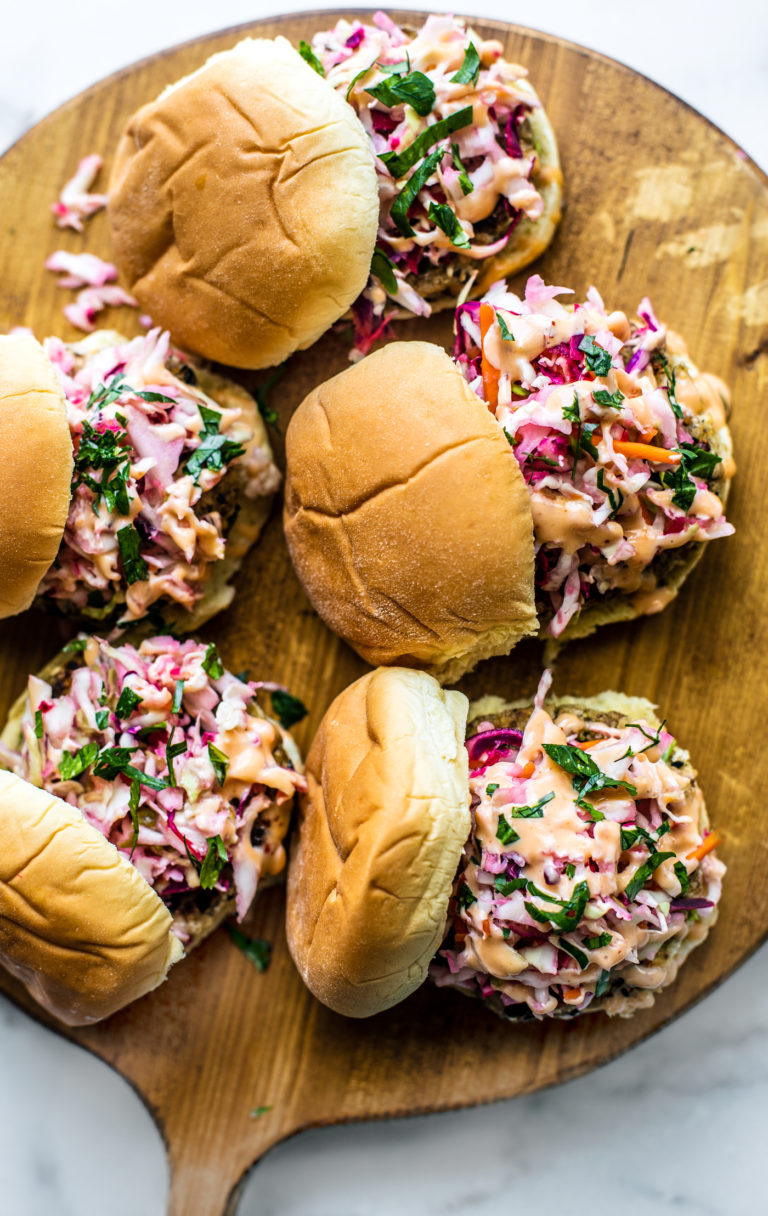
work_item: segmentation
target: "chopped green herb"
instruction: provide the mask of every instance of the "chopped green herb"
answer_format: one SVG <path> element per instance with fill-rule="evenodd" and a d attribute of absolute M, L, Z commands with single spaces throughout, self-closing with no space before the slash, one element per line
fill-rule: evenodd
<path fill-rule="evenodd" d="M 267 397 L 275 385 L 285 373 L 289 361 L 287 358 L 271 372 L 262 383 L 255 388 L 254 395 L 260 413 L 264 421 L 278 429 L 278 413 L 267 404 Z"/>
<path fill-rule="evenodd" d="M 127 388 L 125 395 L 131 395 L 139 398 L 149 403 L 158 403 L 176 405 L 176 399 L 163 394 L 151 391 L 140 391 Z M 119 419 L 125 423 L 125 418 Z"/>
<path fill-rule="evenodd" d="M 193 476 L 196 483 L 202 470 L 221 471 L 233 461 L 245 453 L 245 447 L 221 434 L 204 431 L 198 446 L 187 459 L 185 467 L 187 473 Z"/>
<path fill-rule="evenodd" d="M 452 208 L 447 204 L 442 204 L 430 202 L 428 210 L 428 214 L 437 227 L 447 235 L 454 246 L 458 248 L 470 248 L 469 240 Z"/>
<path fill-rule="evenodd" d="M 459 174 L 459 181 L 462 191 L 465 196 L 473 192 L 474 186 L 461 159 L 458 143 L 451 143 L 451 152 L 454 165 Z"/>
<path fill-rule="evenodd" d="M 513 447 L 516 446 L 519 441 L 508 432 L 506 428 L 502 428 L 509 444 Z"/>
<path fill-rule="evenodd" d="M 221 837 L 218 834 L 208 841 L 207 851 L 200 870 L 200 885 L 203 890 L 209 890 L 213 888 L 218 880 L 222 870 L 229 860 L 226 847 Z"/>
<path fill-rule="evenodd" d="M 273 1109 L 272 1105 L 266 1105 L 254 1108 L 249 1112 L 249 1116 L 251 1119 L 255 1119 L 259 1118 Z M 264 943 L 265 945 L 269 945 L 269 943 Z"/>
<path fill-rule="evenodd" d="M 180 713 L 182 709 L 184 685 L 184 680 L 179 680 L 176 682 L 172 705 L 172 712 L 176 714 Z"/>
<path fill-rule="evenodd" d="M 478 79 L 481 63 L 479 55 L 473 43 L 470 42 L 469 46 L 465 52 L 462 64 L 458 71 L 449 79 L 454 83 L 476 85 Z"/>
<path fill-rule="evenodd" d="M 491 796 L 499 787 L 499 783 L 490 783 L 486 788 L 486 795 Z"/>
<path fill-rule="evenodd" d="M 105 708 L 96 712 L 95 719 L 98 729 L 103 730 L 107 728 L 109 723 L 109 715 L 110 711 Z"/>
<path fill-rule="evenodd" d="M 130 511 L 127 483 L 130 472 L 131 447 L 125 430 L 115 431 L 111 429 L 98 431 L 86 420 L 82 427 L 78 449 L 74 459 L 73 489 L 84 483 L 93 493 L 98 503 L 103 495 L 110 511 L 127 516 Z M 101 471 L 101 479 L 97 480 L 92 474 L 97 471 Z"/>
<path fill-rule="evenodd" d="M 369 87 L 365 91 L 390 109 L 402 104 L 409 104 L 420 117 L 425 117 L 431 113 L 435 103 L 435 89 L 431 80 L 422 72 L 416 71 L 409 74 L 390 74 L 388 79 L 375 86 Z"/>
<path fill-rule="evenodd" d="M 123 687 L 115 709 L 115 713 L 119 719 L 123 720 L 129 717 L 134 712 L 136 708 L 142 704 L 141 697 L 137 694 L 126 684 Z"/>
<path fill-rule="evenodd" d="M 140 828 L 138 813 L 141 795 L 141 786 L 139 781 L 134 778 L 131 782 L 129 800 L 129 810 L 132 820 L 133 830 L 131 842 L 130 855 L 131 860 L 138 841 L 139 829 Z"/>
<path fill-rule="evenodd" d="M 271 692 L 271 702 L 273 710 L 283 728 L 288 729 L 308 715 L 308 710 L 299 699 L 283 689 L 277 689 Z"/>
<path fill-rule="evenodd" d="M 597 485 L 607 496 L 612 509 L 611 514 L 609 518 L 614 518 L 623 504 L 624 496 L 622 492 L 617 488 L 615 492 L 610 489 L 605 483 L 605 472 L 603 468 L 600 468 L 597 475 Z"/>
<path fill-rule="evenodd" d="M 507 879 L 502 875 L 497 875 L 494 884 L 495 889 L 503 896 L 508 896 L 513 892 L 519 890 L 525 890 L 527 881 L 521 878 Z"/>
<path fill-rule="evenodd" d="M 565 868 L 565 872 L 567 877 L 572 878 L 575 876 L 576 868 L 573 863 L 568 863 Z"/>
<path fill-rule="evenodd" d="M 634 824 L 626 827 L 622 826 L 620 831 L 621 843 L 621 847 L 622 851 L 631 849 L 640 837 L 640 831 Z"/>
<path fill-rule="evenodd" d="M 168 783 L 172 788 L 177 786 L 174 768 L 174 759 L 179 756 L 185 753 L 187 749 L 187 745 L 185 741 L 174 744 L 173 739 L 175 731 L 175 725 L 172 729 L 166 744 L 166 761 L 168 777 Z"/>
<path fill-rule="evenodd" d="M 103 777 L 108 780 L 113 780 L 120 772 L 130 778 L 139 780 L 141 784 L 151 789 L 158 790 L 166 788 L 167 782 L 163 779 L 152 776 L 137 769 L 130 764 L 130 757 L 137 748 L 119 747 L 109 747 L 102 749 L 94 766 L 94 775 Z"/>
<path fill-rule="evenodd" d="M 43 739 L 44 729 L 41 709 L 36 709 L 34 716 L 34 732 L 37 739 Z"/>
<path fill-rule="evenodd" d="M 542 744 L 543 750 L 556 764 L 570 774 L 577 795 L 575 802 L 595 819 L 605 818 L 586 799 L 588 794 L 608 789 L 623 789 L 633 797 L 637 797 L 637 788 L 626 781 L 612 778 L 605 774 L 590 755 L 579 748 L 571 745 L 549 744 Z"/>
<path fill-rule="evenodd" d="M 462 883 L 460 887 L 456 899 L 458 908 L 468 908 L 478 900 L 467 883 Z"/>
<path fill-rule="evenodd" d="M 709 482 L 720 459 L 717 454 L 684 442 L 679 448 L 681 459 L 680 464 L 675 469 L 663 472 L 661 478 L 663 486 L 674 489 L 672 502 L 685 511 L 689 511 L 698 490 L 694 478 L 699 478 Z"/>
<path fill-rule="evenodd" d="M 210 434 L 216 434 L 219 432 L 221 420 L 221 411 L 215 410 L 201 403 L 197 406 L 203 422 L 203 433 Z"/>
<path fill-rule="evenodd" d="M 63 648 L 63 653 L 74 653 L 84 651 L 88 644 L 89 639 L 84 637 L 76 637 L 66 644 Z"/>
<path fill-rule="evenodd" d="M 683 416 L 683 412 L 676 396 L 676 374 L 674 370 L 670 365 L 666 356 L 662 351 L 657 350 L 652 357 L 652 365 L 660 365 L 665 377 L 667 383 L 668 397 L 671 407 L 675 416 L 678 420 L 682 420 Z"/>
<path fill-rule="evenodd" d="M 63 781 L 71 780 L 77 777 L 93 764 L 99 753 L 98 743 L 92 742 L 85 745 L 74 754 L 64 751 L 58 765 L 59 773 Z"/>
<path fill-rule="evenodd" d="M 513 806 L 508 807 L 506 813 L 509 818 L 543 818 L 543 807 L 553 800 L 555 794 L 551 792 L 542 797 L 535 805 Z"/>
<path fill-rule="evenodd" d="M 501 814 L 498 822 L 496 835 L 498 840 L 505 845 L 518 841 L 520 837 L 516 830 L 511 826 L 503 814 Z"/>
<path fill-rule="evenodd" d="M 394 264 L 384 252 L 377 247 L 374 251 L 371 264 L 371 272 L 380 282 L 385 291 L 392 295 L 396 295 L 398 291 L 398 282 L 396 277 Z"/>
<path fill-rule="evenodd" d="M 578 349 L 585 354 L 585 363 L 588 369 L 592 371 L 597 375 L 606 375 L 612 368 L 612 358 L 608 351 L 597 343 L 592 335 L 585 335 L 579 344 Z"/>
<path fill-rule="evenodd" d="M 410 177 L 403 189 L 396 198 L 391 208 L 391 218 L 403 236 L 414 236 L 414 231 L 408 220 L 408 212 L 415 201 L 418 194 L 441 161 L 444 154 L 443 149 L 437 149 L 424 160 Z"/>
<path fill-rule="evenodd" d="M 681 886 L 681 894 L 685 896 L 690 886 L 690 879 L 685 864 L 681 861 L 677 861 L 674 865 L 674 872 Z"/>
<path fill-rule="evenodd" d="M 525 902 L 526 911 L 536 920 L 540 923 L 552 925 L 566 931 L 575 927 L 581 919 L 590 897 L 589 888 L 587 882 L 583 880 L 575 885 L 571 899 L 562 905 L 562 910 L 558 912 L 553 910 L 544 911 L 529 901 Z M 528 884 L 529 892 L 532 885 Z"/>
<path fill-rule="evenodd" d="M 234 943 L 245 955 L 254 966 L 262 973 L 266 971 L 271 960 L 272 943 L 266 940 L 248 937 L 235 927 L 228 924 L 227 928 Z M 272 1107 L 259 1107 L 259 1113 L 264 1113 Z"/>
<path fill-rule="evenodd" d="M 613 935 L 609 932 L 605 932 L 597 936 L 587 937 L 583 943 L 588 949 L 593 950 L 602 948 L 610 944 Z"/>
<path fill-rule="evenodd" d="M 617 409 L 621 407 L 621 405 L 625 398 L 621 391 L 617 390 L 612 394 L 604 389 L 594 390 L 592 395 L 595 402 L 600 405 Z"/>
<path fill-rule="evenodd" d="M 432 146 L 458 130 L 470 125 L 473 120 L 473 107 L 469 105 L 455 112 L 449 116 L 429 126 L 409 145 L 401 152 L 385 152 L 380 156 L 394 180 L 400 180 L 410 168 L 417 164 Z M 438 160 L 431 168 L 427 177 L 433 172 Z M 424 183 L 422 182 L 414 193 L 413 198 Z M 442 150 L 438 159 L 442 159 Z"/>
<path fill-rule="evenodd" d="M 625 889 L 625 894 L 631 902 L 643 887 L 650 880 L 657 869 L 664 861 L 675 856 L 675 852 L 658 852 L 654 851 L 648 859 L 635 873 Z"/>
<path fill-rule="evenodd" d="M 207 751 L 219 785 L 222 787 L 226 779 L 229 762 L 228 756 L 209 742 Z"/>
<path fill-rule="evenodd" d="M 611 976 L 609 970 L 603 970 L 600 974 L 595 989 L 595 999 L 601 996 L 606 992 L 610 985 L 610 980 Z"/>
<path fill-rule="evenodd" d="M 121 527 L 117 532 L 117 537 L 121 558 L 126 579 L 129 584 L 147 580 L 149 576 L 149 569 L 145 560 L 140 556 L 140 541 L 139 534 L 132 525 Z"/>
<path fill-rule="evenodd" d="M 502 338 L 505 341 L 514 341 L 514 335 L 507 325 L 501 313 L 496 312 L 496 318 L 498 322 Z"/>
<path fill-rule="evenodd" d="M 211 643 L 207 648 L 201 665 L 208 675 L 213 679 L 219 679 L 224 675 L 225 669 L 215 644 Z"/>
<path fill-rule="evenodd" d="M 558 947 L 574 959 L 578 964 L 580 969 L 583 970 L 590 964 L 587 955 L 575 945 L 564 938 L 560 937 L 558 940 Z"/>
<path fill-rule="evenodd" d="M 597 461 L 599 455 L 598 450 L 592 442 L 592 436 L 597 428 L 597 423 L 589 422 L 582 422 L 578 397 L 574 395 L 573 402 L 563 408 L 563 416 L 572 423 L 575 428 L 572 432 L 569 441 L 569 445 L 574 458 L 574 474 L 575 472 L 575 465 L 582 453 L 586 451 Z"/>
<path fill-rule="evenodd" d="M 323 78 L 325 74 L 324 69 L 320 60 L 306 41 L 300 40 L 298 49 L 300 55 L 311 68 Z"/>

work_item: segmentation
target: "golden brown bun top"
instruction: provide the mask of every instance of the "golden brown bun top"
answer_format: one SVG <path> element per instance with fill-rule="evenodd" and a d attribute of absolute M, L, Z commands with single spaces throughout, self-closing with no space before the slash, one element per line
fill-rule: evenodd
<path fill-rule="evenodd" d="M 366 1017 L 396 1004 L 419 986 L 442 939 L 453 880 L 470 830 L 468 764 L 464 738 L 468 699 L 461 693 L 444 691 L 428 674 L 400 668 L 384 668 L 371 672 L 344 690 L 328 708 L 307 758 L 308 793 L 302 800 L 302 817 L 288 870 L 287 939 L 296 967 L 313 993 L 336 1012 L 355 1017 Z"/>
<path fill-rule="evenodd" d="M 398 664 L 426 668 L 442 681 L 452 681 L 482 658 L 509 651 L 522 636 L 535 631 L 533 526 L 527 491 L 515 457 L 500 427 L 442 349 L 426 342 L 394 342 L 314 389 L 293 415 L 286 436 L 285 531 L 294 566 L 318 614 L 371 664 Z"/>
<path fill-rule="evenodd" d="M 137 870 L 71 805 L 7 772 L 0 771 L 0 963 L 25 984 L 32 996 L 60 1020 L 71 1025 L 91 1023 L 109 1015 L 156 987 L 183 952 L 180 942 L 171 933 L 171 914 Z"/>
<path fill-rule="evenodd" d="M 183 346 L 224 364 L 256 369 L 281 362 L 294 351 L 308 346 L 347 310 L 367 282 L 378 222 L 378 192 L 374 165 L 363 128 L 350 106 L 281 37 L 274 40 L 246 39 L 229 51 L 214 56 L 200 70 L 170 88 L 132 117 L 119 145 L 110 183 L 109 210 L 118 262 L 141 306 Z"/>
<path fill-rule="evenodd" d="M 72 446 L 64 396 L 54 369 L 39 343 L 30 334 L 0 335 L 0 545 L 0 617 L 10 616 L 29 608 L 39 584 L 57 555 L 69 511 L 73 465 Z"/>

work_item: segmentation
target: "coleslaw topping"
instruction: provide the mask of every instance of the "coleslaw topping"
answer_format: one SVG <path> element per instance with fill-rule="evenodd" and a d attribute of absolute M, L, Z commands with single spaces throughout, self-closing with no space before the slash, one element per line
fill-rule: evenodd
<path fill-rule="evenodd" d="M 526 69 L 503 60 L 501 42 L 482 39 L 455 16 L 429 16 L 418 32 L 397 25 L 385 14 L 377 11 L 370 22 L 340 20 L 333 29 L 316 35 L 302 53 L 353 106 L 367 133 L 376 162 L 381 206 L 380 226 L 371 277 L 354 310 L 358 325 L 371 330 L 371 317 L 381 319 L 391 302 L 417 315 L 430 315 L 432 297 L 458 294 L 471 281 L 482 261 L 504 249 L 519 218 L 539 219 L 544 203 L 532 180 L 538 157 L 529 117 L 541 105 L 527 79 Z"/>
<path fill-rule="evenodd" d="M 173 912 L 204 891 L 234 896 L 238 920 L 246 914 L 262 875 L 278 873 L 286 863 L 283 845 L 294 792 L 305 789 L 305 779 L 292 767 L 279 726 L 265 718 L 255 699 L 260 686 L 227 672 L 214 646 L 160 635 L 134 645 L 114 645 L 101 638 L 81 636 L 68 646 L 71 656 L 64 670 L 48 679 L 30 676 L 19 750 L 0 749 L 1 760 L 18 775 L 75 806 L 138 870 Z"/>
<path fill-rule="evenodd" d="M 64 390 L 75 455 L 71 505 L 59 554 L 39 588 L 39 601 L 100 620 L 120 611 L 124 622 L 140 619 L 162 598 L 191 611 L 203 595 L 214 564 L 226 555 L 226 532 L 237 511 L 237 494 L 221 484 L 228 473 L 236 477 L 238 487 L 249 499 L 274 492 L 280 474 L 237 408 L 221 408 L 198 388 L 195 370 L 170 348 L 169 335 L 155 328 L 148 335 L 114 345 L 71 348 L 55 338 L 46 339 L 45 350 L 55 367 Z"/>
<path fill-rule="evenodd" d="M 664 727 L 641 718 L 628 723 L 615 714 L 599 714 L 593 720 L 568 707 L 549 713 L 541 693 L 522 731 L 500 729 L 491 721 L 475 723 L 469 740 L 472 832 L 455 882 L 447 938 L 430 971 L 436 984 L 458 986 L 511 1016 L 570 1015 L 585 1011 L 597 997 L 608 1013 L 621 1014 L 652 1001 L 652 991 L 672 981 L 685 951 L 702 940 L 715 916 L 725 867 L 712 851 L 719 837 L 702 826 L 703 799 L 687 756 Z"/>
<path fill-rule="evenodd" d="M 467 382 L 493 413 L 511 445 L 529 491 L 535 533 L 537 606 L 550 634 L 557 637 L 583 609 L 618 594 L 629 598 L 640 612 L 660 611 L 674 595 L 671 576 L 683 550 L 734 533 L 724 514 L 723 495 L 734 469 L 725 437 L 725 385 L 694 367 L 681 340 L 663 327 L 645 298 L 632 322 L 621 312 L 607 313 L 599 293 L 591 287 L 584 302 L 568 307 L 557 299 L 569 289 L 546 285 L 538 275 L 529 278 L 523 299 L 508 291 L 504 282 L 495 283 L 482 301 L 462 304 L 456 312 L 455 359 Z"/>
<path fill-rule="evenodd" d="M 108 198 L 106 194 L 91 193 L 91 189 L 103 165 L 103 159 L 97 154 L 90 154 L 80 160 L 76 171 L 72 178 L 65 184 L 57 201 L 50 206 L 58 228 L 70 228 L 79 232 L 84 231 L 84 223 L 107 205 Z"/>

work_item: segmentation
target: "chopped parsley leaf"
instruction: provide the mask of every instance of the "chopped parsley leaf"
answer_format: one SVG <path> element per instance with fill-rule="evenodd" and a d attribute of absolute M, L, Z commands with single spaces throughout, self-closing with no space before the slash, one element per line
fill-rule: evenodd
<path fill-rule="evenodd" d="M 527 881 L 521 878 L 507 879 L 502 875 L 497 875 L 494 882 L 494 887 L 501 895 L 506 896 L 517 890 L 525 890 Z"/>
<path fill-rule="evenodd" d="M 276 689 L 270 693 L 273 710 L 283 728 L 288 729 L 308 715 L 308 710 L 301 700 L 283 689 Z"/>
<path fill-rule="evenodd" d="M 506 322 L 501 314 L 497 312 L 496 316 L 503 341 L 514 341 L 514 335 L 507 325 Z"/>
<path fill-rule="evenodd" d="M 498 822 L 496 835 L 498 840 L 505 845 L 518 841 L 520 837 L 516 830 L 511 826 L 503 814 L 501 814 Z"/>
<path fill-rule="evenodd" d="M 217 780 L 221 787 L 225 783 L 229 762 L 229 757 L 223 752 L 210 743 L 207 748 L 209 757 Z"/>
<path fill-rule="evenodd" d="M 578 964 L 580 969 L 583 970 L 590 964 L 587 955 L 575 945 L 561 936 L 558 940 L 558 947 L 574 959 Z"/>
<path fill-rule="evenodd" d="M 322 77 L 325 75 L 324 69 L 320 60 L 306 41 L 300 39 L 298 50 L 301 57 L 312 69 Z"/>
<path fill-rule="evenodd" d="M 467 84 L 476 85 L 478 78 L 481 64 L 480 57 L 473 43 L 470 43 L 465 52 L 462 64 L 458 71 L 450 78 L 452 83 Z"/>
<path fill-rule="evenodd" d="M 172 711 L 175 715 L 181 712 L 183 699 L 184 681 L 180 679 L 176 681 L 172 705 Z"/>
<path fill-rule="evenodd" d="M 390 109 L 402 104 L 408 104 L 420 117 L 425 117 L 432 112 L 435 102 L 435 89 L 432 81 L 423 72 L 415 71 L 408 74 L 390 74 L 388 79 L 364 90 Z"/>
<path fill-rule="evenodd" d="M 126 579 L 129 584 L 147 580 L 149 576 L 149 569 L 147 564 L 140 554 L 140 541 L 139 534 L 132 525 L 121 527 L 117 532 L 117 537 L 121 558 Z"/>
<path fill-rule="evenodd" d="M 603 468 L 600 468 L 597 475 L 597 485 L 607 496 L 612 509 L 611 514 L 608 518 L 614 518 L 623 504 L 624 496 L 622 492 L 617 488 L 614 493 L 605 483 L 605 472 Z"/>
<path fill-rule="evenodd" d="M 462 161 L 457 143 L 451 143 L 451 152 L 454 165 L 459 174 L 459 181 L 462 191 L 465 196 L 473 192 L 474 186 Z"/>
<path fill-rule="evenodd" d="M 234 926 L 228 924 L 227 928 L 234 943 L 245 955 L 254 966 L 262 973 L 266 971 L 270 963 L 272 950 L 272 943 L 263 939 L 249 938 Z M 256 1117 L 273 1108 L 270 1107 L 261 1107 L 255 1112 L 251 1112 L 251 1117 Z"/>
<path fill-rule="evenodd" d="M 440 230 L 444 232 L 455 247 L 466 249 L 470 247 L 469 240 L 452 208 L 447 204 L 429 202 L 428 215 Z"/>
<path fill-rule="evenodd" d="M 499 787 L 499 783 L 490 783 L 486 788 L 486 795 L 491 796 Z"/>
<path fill-rule="evenodd" d="M 221 678 L 224 674 L 225 669 L 215 644 L 208 644 L 201 666 L 212 679 Z"/>
<path fill-rule="evenodd" d="M 639 867 L 628 884 L 624 892 L 631 902 L 643 887 L 652 877 L 658 867 L 666 860 L 675 856 L 675 852 L 658 852 L 654 851 L 645 863 Z"/>
<path fill-rule="evenodd" d="M 585 335 L 579 344 L 578 349 L 585 354 L 585 361 L 586 367 L 597 375 L 606 375 L 612 368 L 612 355 L 597 343 L 592 335 Z"/>
<path fill-rule="evenodd" d="M 460 908 L 468 908 L 478 900 L 467 883 L 462 883 L 456 897 L 457 906 Z"/>
<path fill-rule="evenodd" d="M 42 710 L 36 709 L 34 716 L 34 731 L 36 738 L 41 739 L 43 738 L 44 728 L 42 717 Z"/>
<path fill-rule="evenodd" d="M 603 388 L 592 392 L 593 399 L 596 403 L 605 407 L 619 409 L 625 398 L 621 391 L 617 390 L 612 394 Z"/>
<path fill-rule="evenodd" d="M 123 687 L 119 698 L 115 708 L 115 712 L 118 718 L 122 720 L 129 718 L 136 708 L 142 704 L 141 697 L 137 694 L 126 684 Z"/>
<path fill-rule="evenodd" d="M 63 653 L 74 653 L 84 651 L 88 644 L 88 638 L 82 637 L 76 637 L 66 644 L 63 648 Z"/>
<path fill-rule="evenodd" d="M 209 840 L 206 854 L 200 869 L 200 885 L 203 890 L 210 890 L 215 886 L 224 867 L 229 860 L 226 847 L 221 837 L 218 834 Z"/>
<path fill-rule="evenodd" d="M 417 164 L 431 147 L 456 131 L 472 124 L 473 118 L 473 106 L 469 105 L 427 127 L 413 142 L 400 152 L 391 151 L 381 154 L 380 159 L 386 166 L 393 179 L 400 180 L 410 168 Z M 431 167 L 427 177 L 434 171 L 435 164 Z M 438 160 L 442 158 L 443 150 L 440 150 Z"/>
<path fill-rule="evenodd" d="M 594 818 L 599 819 L 605 817 L 586 801 L 586 795 L 608 789 L 623 789 L 633 798 L 637 797 L 637 788 L 628 782 L 610 777 L 602 771 L 592 757 L 581 749 L 572 745 L 550 744 L 542 744 L 543 750 L 558 766 L 571 775 L 573 785 L 577 795 L 575 800 L 578 806 L 585 810 Z"/>
<path fill-rule="evenodd" d="M 205 469 L 218 472 L 224 470 L 227 465 L 245 453 L 245 446 L 220 434 L 204 431 L 198 446 L 187 459 L 185 466 L 186 472 L 192 476 L 196 484 L 201 472 Z"/>
<path fill-rule="evenodd" d="M 415 201 L 418 194 L 441 161 L 444 154 L 443 149 L 438 148 L 423 161 L 409 179 L 403 189 L 395 199 L 392 205 L 390 215 L 395 225 L 403 236 L 409 237 L 414 235 L 414 231 L 408 220 L 408 212 Z"/>
<path fill-rule="evenodd" d="M 63 781 L 71 780 L 77 777 L 93 764 L 99 753 L 98 743 L 92 742 L 85 745 L 74 754 L 64 751 L 58 765 L 59 773 Z"/>
<path fill-rule="evenodd" d="M 168 783 L 172 788 L 177 786 L 173 762 L 175 758 L 185 753 L 188 748 L 185 741 L 174 744 L 173 739 L 175 731 L 175 725 L 172 729 L 166 744 L 166 753 L 167 777 Z"/>
<path fill-rule="evenodd" d="M 141 792 L 140 782 L 134 778 L 131 782 L 129 801 L 129 811 L 131 816 L 133 827 L 133 832 L 131 841 L 130 858 L 131 860 L 138 841 L 139 827 L 138 809 L 140 804 Z"/>
<path fill-rule="evenodd" d="M 602 948 L 610 944 L 613 935 L 609 932 L 605 932 L 600 935 L 586 938 L 583 943 L 588 949 L 593 950 Z"/>
<path fill-rule="evenodd" d="M 376 247 L 373 254 L 371 265 L 371 274 L 378 278 L 383 288 L 391 295 L 396 295 L 398 291 L 398 282 L 394 270 L 394 264 L 382 250 Z"/>
<path fill-rule="evenodd" d="M 509 818 L 543 818 L 543 807 L 553 800 L 555 794 L 551 792 L 542 797 L 536 804 L 520 806 L 508 806 L 506 813 Z"/>
<path fill-rule="evenodd" d="M 595 999 L 601 996 L 606 992 L 610 985 L 611 972 L 607 970 L 603 970 L 600 974 L 595 989 Z"/>
<path fill-rule="evenodd" d="M 561 911 L 548 910 L 544 911 L 529 901 L 524 902 L 526 910 L 538 923 L 549 924 L 566 931 L 575 927 L 581 919 L 590 897 L 589 887 L 586 881 L 582 880 L 575 886 L 571 900 L 563 904 Z"/>
<path fill-rule="evenodd" d="M 690 879 L 685 864 L 681 861 L 677 861 L 674 865 L 674 872 L 681 886 L 681 894 L 685 896 L 690 886 Z"/>
<path fill-rule="evenodd" d="M 109 721 L 109 715 L 110 711 L 105 708 L 97 711 L 95 715 L 95 719 L 98 729 L 104 730 L 108 727 Z"/>

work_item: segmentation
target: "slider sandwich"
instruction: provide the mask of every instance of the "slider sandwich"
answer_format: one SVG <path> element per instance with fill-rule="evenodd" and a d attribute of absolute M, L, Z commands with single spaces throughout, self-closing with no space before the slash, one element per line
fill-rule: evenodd
<path fill-rule="evenodd" d="M 379 208 L 375 169 L 364 130 L 350 105 L 302 59 L 283 37 L 244 40 L 230 50 L 214 55 L 194 73 L 174 83 L 131 118 L 117 149 L 109 186 L 109 213 L 116 259 L 139 304 L 182 346 L 218 362 L 248 369 L 282 363 L 293 351 L 306 348 L 344 314 L 366 284 L 375 244 Z"/>
<path fill-rule="evenodd" d="M 157 635 L 136 645 L 80 635 L 28 683 L 28 688 L 13 708 L 2 736 L 0 783 L 0 960 L 52 1014 L 70 1024 L 93 1023 L 161 984 L 170 966 L 232 914 L 243 920 L 261 881 L 283 870 L 285 840 L 295 791 L 305 789 L 298 750 L 276 718 L 293 699 L 277 689 L 269 696 L 264 687 L 228 673 L 214 645 Z"/>
<path fill-rule="evenodd" d="M 728 389 L 716 377 L 698 371 L 680 338 L 666 329 L 644 299 L 635 320 L 607 311 L 595 289 L 576 307 L 557 301 L 564 289 L 548 287 L 535 275 L 520 299 L 498 284 L 483 301 L 459 307 L 455 359 L 426 342 L 393 342 L 316 388 L 295 412 L 287 432 L 284 524 L 288 546 L 296 571 L 320 617 L 371 664 L 398 664 L 426 669 L 448 683 L 488 656 L 506 653 L 524 636 L 537 633 L 560 640 L 590 634 L 598 625 L 661 610 L 674 596 L 710 541 L 733 533 L 723 510 L 734 468 L 726 416 Z"/>
<path fill-rule="evenodd" d="M 5 578 L 0 598 L 0 616 L 15 614 L 32 605 L 101 622 L 132 623 L 152 614 L 182 629 L 196 628 L 230 603 L 235 592 L 230 582 L 266 520 L 280 478 L 256 402 L 244 389 L 196 364 L 170 346 L 168 335 L 156 330 L 130 341 L 103 330 L 72 346 L 50 337 L 42 348 L 27 334 L 0 337 L 0 423 L 5 439 L 0 467 L 0 543 Z"/>
<path fill-rule="evenodd" d="M 390 310 L 418 315 L 453 306 L 459 294 L 480 295 L 496 280 L 525 267 L 549 245 L 561 215 L 562 181 L 555 135 L 525 69 L 504 59 L 502 42 L 482 38 L 460 18 L 430 14 L 419 30 L 401 26 L 380 11 L 369 22 L 341 19 L 333 29 L 317 34 L 303 53 L 358 113 L 375 160 L 381 212 L 370 280 L 354 308 L 359 350 L 364 353 Z"/>
<path fill-rule="evenodd" d="M 325 716 L 307 756 L 307 791 L 288 869 L 287 941 L 300 975 L 319 1000 L 344 1016 L 367 1017 L 401 1002 L 429 976 L 439 987 L 457 987 L 509 1020 L 575 1016 L 586 1011 L 625 1016 L 652 1004 L 656 993 L 673 982 L 682 962 L 715 923 L 724 871 L 691 760 L 647 701 L 607 691 L 594 698 L 549 697 L 546 674 L 533 701 L 507 704 L 491 696 L 471 707 L 462 693 L 444 690 L 426 672 L 380 667 L 337 696 Z"/>

